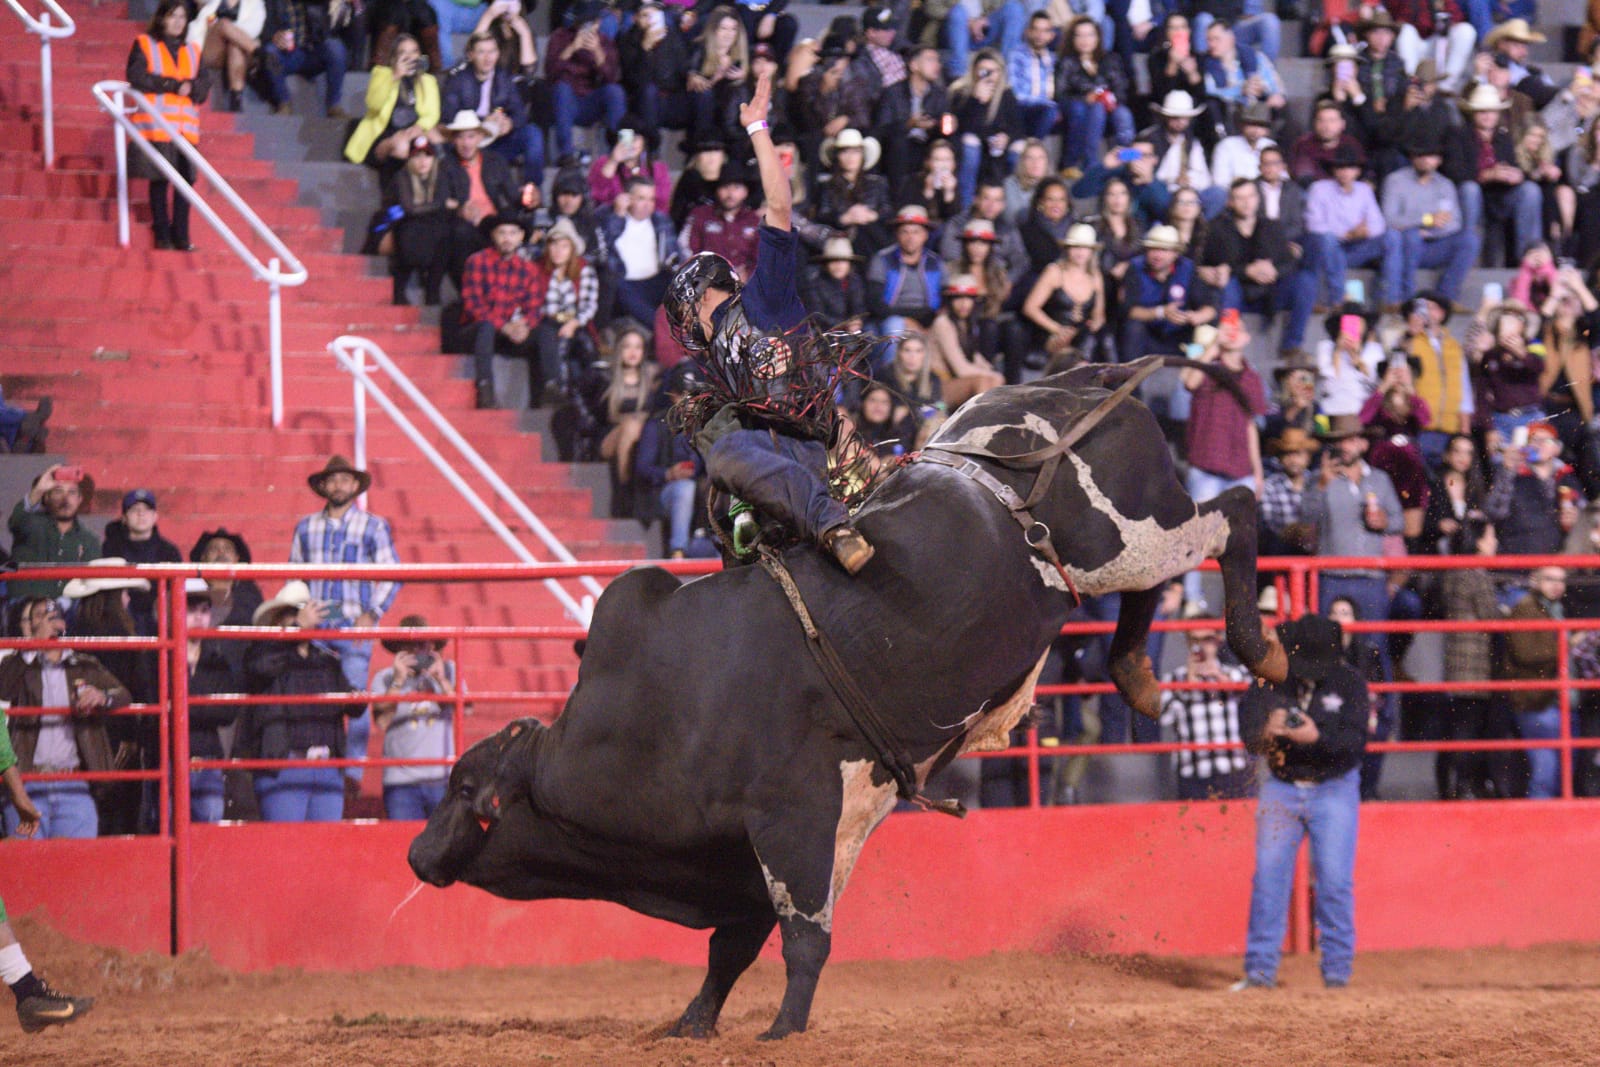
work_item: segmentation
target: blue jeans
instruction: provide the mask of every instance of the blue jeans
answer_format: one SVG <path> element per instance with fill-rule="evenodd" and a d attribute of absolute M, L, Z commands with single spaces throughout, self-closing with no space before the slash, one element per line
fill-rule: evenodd
<path fill-rule="evenodd" d="M 575 126 L 603 123 L 608 131 L 616 131 L 626 110 L 626 96 L 621 86 L 615 83 L 603 85 L 591 92 L 580 95 L 569 83 L 557 81 L 552 88 L 555 133 L 558 158 L 572 151 L 572 134 Z M 654 321 L 652 316 L 639 321 Z"/>
<path fill-rule="evenodd" d="M 748 501 L 763 515 L 784 522 L 806 540 L 815 541 L 831 529 L 849 523 L 849 512 L 827 492 L 827 453 L 821 442 L 773 434 L 765 430 L 739 429 L 719 438 L 705 457 L 708 472 L 714 484 Z"/>
<path fill-rule="evenodd" d="M 257 771 L 255 778 L 255 788 L 263 820 L 270 822 L 304 822 L 339 821 L 343 816 L 344 789 L 338 768 L 288 768 L 277 772 Z"/>
<path fill-rule="evenodd" d="M 666 517 L 668 533 L 667 546 L 669 552 L 678 551 L 687 552 L 690 544 L 695 507 L 696 480 L 691 477 L 665 483 L 659 491 L 659 499 Z"/>
<path fill-rule="evenodd" d="M 446 778 L 434 781 L 392 786 L 385 785 L 383 791 L 386 817 L 392 820 L 427 820 L 443 799 L 447 784 Z"/>
<path fill-rule="evenodd" d="M 1252 887 L 1245 970 L 1251 981 L 1274 984 L 1286 929 L 1296 858 L 1302 839 L 1309 836 L 1315 891 L 1315 918 L 1320 937 L 1322 975 L 1326 983 L 1346 983 L 1350 978 L 1355 944 L 1353 878 L 1359 816 L 1359 769 L 1352 769 L 1338 777 L 1310 786 L 1288 784 L 1270 775 L 1262 782 L 1257 813 L 1256 864 Z"/>
<path fill-rule="evenodd" d="M 1494 5 L 1493 0 L 1461 0 L 1460 5 L 1468 20 L 1476 31 L 1480 41 L 1492 30 L 1494 24 L 1493 11 Z"/>
<path fill-rule="evenodd" d="M 647 128 L 655 129 L 670 128 L 676 130 L 687 130 L 694 121 L 695 113 L 689 94 L 681 92 L 663 92 L 651 81 L 640 89 L 637 103 L 639 115 Z"/>
<path fill-rule="evenodd" d="M 1316 276 L 1311 270 L 1292 268 L 1281 276 L 1273 288 L 1261 294 L 1253 301 L 1247 300 L 1237 274 L 1231 275 L 1223 296 L 1222 307 L 1254 311 L 1270 319 L 1286 308 L 1290 312 L 1279 348 L 1290 349 L 1302 347 L 1315 300 Z"/>
<path fill-rule="evenodd" d="M 221 770 L 210 769 L 193 771 L 190 775 L 191 807 L 191 819 L 196 822 L 215 823 L 222 820 L 224 813 L 224 776 Z"/>
<path fill-rule="evenodd" d="M 475 28 L 482 11 L 482 5 L 470 7 L 454 3 L 449 0 L 429 0 L 429 5 L 435 14 L 438 25 L 438 41 L 442 61 L 446 70 L 455 64 L 455 58 L 452 49 L 452 34 L 470 34 Z M 441 71 L 436 74 L 442 79 L 445 72 Z"/>
<path fill-rule="evenodd" d="M 1520 256 L 1541 237 L 1543 200 L 1539 186 L 1531 181 L 1525 181 L 1515 186 L 1496 185 L 1487 190 L 1475 182 L 1463 182 L 1458 187 L 1464 229 L 1490 236 L 1490 249 L 1502 246 L 1494 243 L 1494 238 L 1499 235 L 1501 226 L 1508 221 L 1512 223 L 1516 256 Z"/>
<path fill-rule="evenodd" d="M 1049 137 L 1055 130 L 1061 118 L 1059 106 L 1052 100 L 1033 100 L 1026 102 L 1019 102 L 1018 106 L 1025 135 L 1043 140 Z"/>
<path fill-rule="evenodd" d="M 1401 301 L 1409 300 L 1416 293 L 1416 274 L 1419 269 L 1440 269 L 1437 287 L 1441 294 L 1451 301 L 1457 300 L 1466 277 L 1477 261 L 1481 240 L 1478 229 L 1463 229 L 1445 237 L 1426 239 L 1420 227 L 1400 231 L 1401 249 L 1400 284 Z"/>
<path fill-rule="evenodd" d="M 297 74 L 309 78 L 324 74 L 324 108 L 329 111 L 340 104 L 344 79 L 348 66 L 348 56 L 345 44 L 337 38 L 331 36 L 314 49 L 297 47 L 294 51 L 285 53 L 269 42 L 262 47 L 269 58 L 265 65 L 270 87 L 271 101 L 274 106 L 288 103 L 290 96 L 287 80 L 288 76 Z M 276 57 L 278 63 L 271 62 L 271 57 Z"/>
<path fill-rule="evenodd" d="M 515 129 L 508 135 L 497 139 L 489 147 L 510 161 L 522 161 L 524 181 L 542 184 L 545 161 L 543 130 L 532 122 Z"/>
<path fill-rule="evenodd" d="M 958 177 L 958 197 L 963 209 L 969 208 L 975 196 L 976 186 L 981 175 L 983 162 L 988 151 L 986 144 L 972 135 L 965 135 L 959 146 Z M 1003 168 L 1008 174 L 1014 169 L 1017 152 L 1016 143 L 1012 142 L 1005 153 Z"/>
<path fill-rule="evenodd" d="M 1559 750 L 1550 748 L 1527 750 L 1530 772 L 1528 799 L 1551 799 L 1561 795 Z M 1560 737 L 1560 716 L 1559 705 L 1553 704 L 1537 711 L 1520 711 L 1516 713 L 1519 736 L 1524 740 L 1554 740 Z M 1572 733 L 1578 733 L 1575 710 L 1573 710 Z"/>
<path fill-rule="evenodd" d="M 981 40 L 974 39 L 962 8 L 955 8 L 946 22 L 944 32 L 946 75 L 952 79 L 966 75 L 971 50 L 988 47 L 999 50 L 1002 60 L 1020 47 L 1027 18 L 1027 11 L 1019 0 L 1006 0 L 1001 7 L 989 15 L 986 33 Z"/>
<path fill-rule="evenodd" d="M 98 813 L 86 782 L 77 781 L 28 782 L 25 792 L 41 814 L 40 827 L 34 839 L 94 839 L 99 833 Z M 20 818 L 8 799 L 4 811 L 4 823 L 7 834 L 14 836 Z"/>
<path fill-rule="evenodd" d="M 1064 154 L 1063 165 L 1086 168 L 1098 158 L 1098 151 L 1103 141 L 1108 120 L 1112 128 L 1113 138 L 1118 146 L 1125 147 L 1131 144 L 1134 134 L 1132 114 L 1126 105 L 1119 104 L 1109 116 L 1101 105 L 1077 99 L 1067 101 Z"/>
<path fill-rule="evenodd" d="M 1386 230 L 1382 235 L 1345 243 L 1333 234 L 1305 234 L 1305 243 L 1309 261 L 1315 272 L 1320 289 L 1318 295 L 1325 293 L 1328 304 L 1335 306 L 1343 303 L 1347 267 L 1378 263 L 1383 282 L 1385 302 L 1398 303 L 1401 266 L 1401 241 L 1394 230 Z"/>

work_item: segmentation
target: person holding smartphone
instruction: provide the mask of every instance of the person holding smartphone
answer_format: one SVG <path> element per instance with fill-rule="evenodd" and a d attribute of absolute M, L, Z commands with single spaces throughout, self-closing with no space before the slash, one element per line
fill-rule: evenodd
<path fill-rule="evenodd" d="M 456 665 L 442 656 L 446 643 L 443 639 L 418 641 L 383 640 L 382 645 L 395 659 L 374 678 L 373 691 L 391 696 L 410 695 L 413 700 L 377 702 L 370 705 L 374 723 L 384 730 L 383 755 L 386 759 L 450 759 L 455 755 L 453 703 L 444 698 L 456 689 Z M 383 769 L 383 795 L 386 818 L 397 820 L 427 820 L 443 798 L 449 773 L 448 763 L 430 765 L 388 766 Z M 400 619 L 401 628 L 427 628 L 425 617 L 414 614 Z"/>
<path fill-rule="evenodd" d="M 432 146 L 442 144 L 443 136 L 439 128 L 442 110 L 440 87 L 434 76 L 428 72 L 429 63 L 417 39 L 407 33 L 395 37 L 387 65 L 375 65 L 369 76 L 365 114 L 354 130 L 345 148 L 345 158 L 351 162 L 375 165 L 383 176 L 391 175 L 411 155 L 411 147 L 420 136 Z"/>
<path fill-rule="evenodd" d="M 1316 875 L 1315 916 L 1320 937 L 1322 979 L 1328 988 L 1345 988 L 1351 978 L 1355 944 L 1354 871 L 1360 802 L 1359 769 L 1367 745 L 1368 683 L 1343 659 L 1342 626 L 1323 615 L 1310 615 L 1281 624 L 1277 633 L 1289 657 L 1289 677 L 1279 685 L 1258 684 L 1245 694 L 1239 705 L 1239 729 L 1246 746 L 1263 757 L 1267 770 L 1261 781 L 1256 818 L 1256 863 L 1253 877 L 1243 978 L 1232 987 L 1234 992 L 1274 988 L 1286 929 L 1296 860 L 1302 839 L 1310 838 L 1311 862 Z"/>
<path fill-rule="evenodd" d="M 24 498 L 14 508 L 8 521 L 12 540 L 12 557 L 19 563 L 68 565 L 85 563 L 101 555 L 101 541 L 80 519 L 94 493 L 94 480 L 81 466 L 58 464 L 48 468 L 33 482 Z M 60 597 L 65 581 L 12 580 L 8 584 L 10 597 L 14 600 L 30 596 Z"/>
<path fill-rule="evenodd" d="M 485 144 L 510 162 L 521 161 L 524 180 L 542 184 L 544 163 L 544 141 L 542 129 L 530 120 L 523 96 L 514 74 L 500 67 L 501 47 L 493 32 L 485 30 L 472 34 L 468 48 L 468 64 L 449 75 L 443 89 L 444 112 L 458 117 L 464 110 L 478 116 L 486 137 Z"/>

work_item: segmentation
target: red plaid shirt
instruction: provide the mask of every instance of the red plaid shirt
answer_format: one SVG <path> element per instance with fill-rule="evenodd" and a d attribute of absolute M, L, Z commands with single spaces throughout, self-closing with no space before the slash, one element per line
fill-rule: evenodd
<path fill-rule="evenodd" d="M 462 296 L 465 315 L 470 322 L 487 322 L 500 329 L 510 322 L 515 311 L 520 308 L 530 327 L 538 322 L 543 301 L 543 292 L 537 284 L 537 272 L 531 263 L 517 255 L 503 257 L 492 247 L 473 254 L 466 262 L 463 275 Z"/>
<path fill-rule="evenodd" d="M 1190 463 L 1212 474 L 1231 479 L 1249 477 L 1253 471 L 1248 449 L 1248 428 L 1253 416 L 1265 414 L 1266 408 L 1262 380 L 1247 363 L 1237 381 L 1252 404 L 1252 412 L 1245 412 L 1232 395 L 1207 376 L 1193 394 L 1191 413 L 1187 426 L 1188 455 Z"/>

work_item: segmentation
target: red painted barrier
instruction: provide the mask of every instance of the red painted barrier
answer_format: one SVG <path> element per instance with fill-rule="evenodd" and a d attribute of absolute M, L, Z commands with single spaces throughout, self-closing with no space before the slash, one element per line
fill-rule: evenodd
<path fill-rule="evenodd" d="M 1253 863 L 1253 803 L 1165 804 L 978 812 L 963 822 L 930 815 L 893 816 L 869 842 L 836 915 L 834 959 L 964 957 L 1005 950 L 1241 954 Z M 653 958 L 696 966 L 704 962 L 706 936 L 599 902 L 505 902 L 469 887 L 419 888 L 403 859 L 417 823 L 197 826 L 192 832 L 193 938 L 225 966 L 243 971 L 291 965 L 315 970 L 363 970 L 381 966 L 558 965 L 601 959 Z M 1363 805 L 1356 880 L 1359 948 L 1363 950 L 1600 941 L 1600 915 L 1592 888 L 1600 882 L 1600 826 L 1591 803 L 1550 801 Z M 165 847 L 160 840 L 110 839 L 93 842 L 7 843 L 0 890 L 15 914 L 39 914 L 73 936 L 135 950 L 165 950 L 170 918 Z"/>

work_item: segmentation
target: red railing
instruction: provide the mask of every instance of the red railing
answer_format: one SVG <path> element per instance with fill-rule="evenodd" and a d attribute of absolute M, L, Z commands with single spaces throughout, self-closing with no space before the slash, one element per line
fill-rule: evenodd
<path fill-rule="evenodd" d="M 50 642 L 4 639 L 0 646 L 24 650 L 62 647 L 86 650 L 136 650 L 158 652 L 158 703 L 117 708 L 117 715 L 157 715 L 160 723 L 160 764 L 155 770 L 25 774 L 24 780 L 157 781 L 160 807 L 159 834 L 174 846 L 174 902 L 177 951 L 190 947 L 185 921 L 190 906 L 190 778 L 171 769 L 267 770 L 293 767 L 418 766 L 448 764 L 451 759 L 251 759 L 201 760 L 190 758 L 188 723 L 190 707 L 221 705 L 245 706 L 282 703 L 283 697 L 239 695 L 196 696 L 188 693 L 187 644 L 190 639 L 301 641 L 447 640 L 456 668 L 454 689 L 433 699 L 451 707 L 456 752 L 464 750 L 463 724 L 469 704 L 521 704 L 553 716 L 568 698 L 566 691 L 486 691 L 472 688 L 462 655 L 467 641 L 571 641 L 587 634 L 578 626 L 378 628 L 363 630 L 287 631 L 260 627 L 188 631 L 181 583 L 191 576 L 261 581 L 332 578 L 429 582 L 463 581 L 499 583 L 569 579 L 585 574 L 607 579 L 638 565 L 632 561 L 571 564 L 418 565 L 358 567 L 285 565 L 164 565 L 119 567 L 24 569 L 16 578 L 62 580 L 74 577 L 142 577 L 153 581 L 157 594 L 158 635 L 147 638 L 81 638 Z M 1369 749 L 1382 752 L 1475 751 L 1557 749 L 1560 754 L 1563 797 L 1571 797 L 1574 751 L 1600 747 L 1600 738 L 1573 738 L 1571 730 L 1572 691 L 1600 688 L 1600 679 L 1572 678 L 1568 645 L 1572 632 L 1600 628 L 1600 619 L 1361 622 L 1350 628 L 1361 633 L 1480 631 L 1484 632 L 1555 631 L 1558 644 L 1558 673 L 1553 680 L 1377 683 L 1377 692 L 1506 692 L 1557 689 L 1561 735 L 1551 740 L 1513 739 L 1370 743 Z M 1302 615 L 1315 601 L 1318 573 L 1327 570 L 1405 570 L 1483 568 L 1516 572 L 1546 565 L 1600 569 L 1600 557 L 1416 557 L 1369 559 L 1283 557 L 1260 560 L 1262 572 L 1276 576 L 1286 617 Z M 1149 755 L 1239 747 L 1235 745 L 1172 742 L 1113 744 L 1041 744 L 1037 728 L 1029 728 L 1025 744 L 971 757 L 1027 759 L 1030 807 L 1041 807 L 1041 761 L 1081 756 Z M 412 701 L 416 694 L 336 693 L 293 697 L 294 703 L 350 704 L 353 698 L 374 705 Z M 1103 694 L 1115 691 L 1108 682 L 1039 686 L 1038 696 Z M 703 575 L 721 569 L 714 560 L 662 564 L 681 576 Z M 1074 622 L 1063 627 L 1063 634 L 1110 635 L 1114 622 Z M 1154 629 L 1168 632 L 1213 627 L 1215 623 L 1162 621 Z M 11 716 L 69 713 L 70 708 L 8 708 Z M 1208 683 L 1166 684 L 1162 689 L 1246 688 Z"/>

